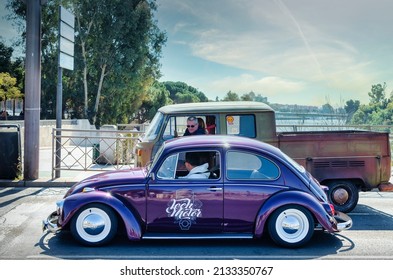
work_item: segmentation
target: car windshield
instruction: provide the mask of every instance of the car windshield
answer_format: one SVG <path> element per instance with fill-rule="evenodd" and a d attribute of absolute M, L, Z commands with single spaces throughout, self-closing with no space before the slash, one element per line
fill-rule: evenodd
<path fill-rule="evenodd" d="M 163 119 L 164 121 L 164 116 L 161 112 L 157 112 L 153 119 L 149 125 L 149 127 L 145 135 L 143 140 L 146 141 L 151 141 L 155 139 L 156 139 L 157 136 L 162 125 Z"/>

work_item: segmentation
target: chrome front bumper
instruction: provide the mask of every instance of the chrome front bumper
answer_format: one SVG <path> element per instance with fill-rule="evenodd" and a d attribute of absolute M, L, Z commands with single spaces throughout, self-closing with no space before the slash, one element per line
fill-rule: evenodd
<path fill-rule="evenodd" d="M 346 230 L 351 228 L 353 223 L 352 224 L 352 220 L 347 214 L 337 211 L 336 210 L 336 215 L 333 217 L 336 219 L 337 223 L 337 230 L 339 231 Z"/>
<path fill-rule="evenodd" d="M 42 227 L 43 231 L 45 231 L 47 230 L 53 233 L 55 233 L 61 230 L 61 226 L 60 228 L 57 223 L 58 221 L 59 215 L 58 217 L 57 211 L 55 211 L 49 215 L 47 219 L 42 221 Z"/>

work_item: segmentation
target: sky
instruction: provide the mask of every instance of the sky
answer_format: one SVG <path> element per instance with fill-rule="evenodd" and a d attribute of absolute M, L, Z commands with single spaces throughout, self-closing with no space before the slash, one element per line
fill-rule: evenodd
<path fill-rule="evenodd" d="M 327 102 L 333 106 L 344 106 L 347 99 L 359 100 L 363 103 L 368 103 L 369 99 L 368 93 L 372 85 L 387 83 L 386 94 L 389 96 L 393 88 L 393 16 L 393 1 L 389 0 L 188 0 L 157 0 L 158 8 L 155 15 L 159 28 L 167 33 L 167 42 L 163 49 L 161 63 L 162 81 L 181 81 L 202 91 L 209 99 L 223 98 L 229 91 L 235 92 L 240 96 L 251 91 L 266 97 L 272 103 L 322 106 Z M 3 17 L 7 12 L 0 6 L 0 36 L 7 40 L 12 40 L 17 33 Z M 0 0 L 2 7 L 6 0 Z"/>
<path fill-rule="evenodd" d="M 159 27 L 167 33 L 168 39 L 163 52 L 161 80 L 183 81 L 203 92 L 211 99 L 224 97 L 229 90 L 240 95 L 251 92 L 268 97 L 268 102 L 286 104 L 321 105 L 328 102 L 334 106 L 343 106 L 348 99 L 359 100 L 363 103 L 368 103 L 369 99 L 368 93 L 373 84 L 387 84 L 387 95 L 390 95 L 393 84 L 393 16 L 393 1 L 385 0 L 265 0 L 158 0 L 158 10 L 156 15 Z"/>

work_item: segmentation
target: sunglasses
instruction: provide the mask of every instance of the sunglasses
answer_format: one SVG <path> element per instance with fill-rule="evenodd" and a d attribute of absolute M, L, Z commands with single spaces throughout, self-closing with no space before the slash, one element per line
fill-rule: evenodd
<path fill-rule="evenodd" d="M 189 127 L 193 128 L 196 126 L 194 125 L 187 125 L 187 128 L 191 128 Z"/>

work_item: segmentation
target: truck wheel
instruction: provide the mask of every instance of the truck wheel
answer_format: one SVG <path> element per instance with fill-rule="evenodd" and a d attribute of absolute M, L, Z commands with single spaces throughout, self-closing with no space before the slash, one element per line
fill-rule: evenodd
<path fill-rule="evenodd" d="M 333 181 L 327 184 L 329 188 L 328 194 L 329 200 L 334 206 L 336 210 L 342 212 L 347 213 L 353 210 L 356 206 L 358 202 L 359 198 L 359 193 L 358 189 L 352 182 L 343 180 L 341 181 Z"/>
<path fill-rule="evenodd" d="M 117 232 L 117 223 L 118 225 L 117 217 L 113 210 L 109 207 L 102 204 L 94 203 L 85 206 L 78 211 L 73 217 L 71 221 L 71 232 L 74 238 L 79 242 L 85 245 L 90 246 L 98 246 L 103 245 L 107 243 L 113 239 Z"/>
<path fill-rule="evenodd" d="M 313 218 L 311 214 L 308 210 L 301 206 L 293 205 L 288 205 L 279 208 L 274 212 L 269 219 L 268 226 L 269 235 L 275 243 L 281 246 L 293 248 L 302 246 L 308 242 L 311 238 L 313 234 L 314 230 L 314 222 Z"/>

